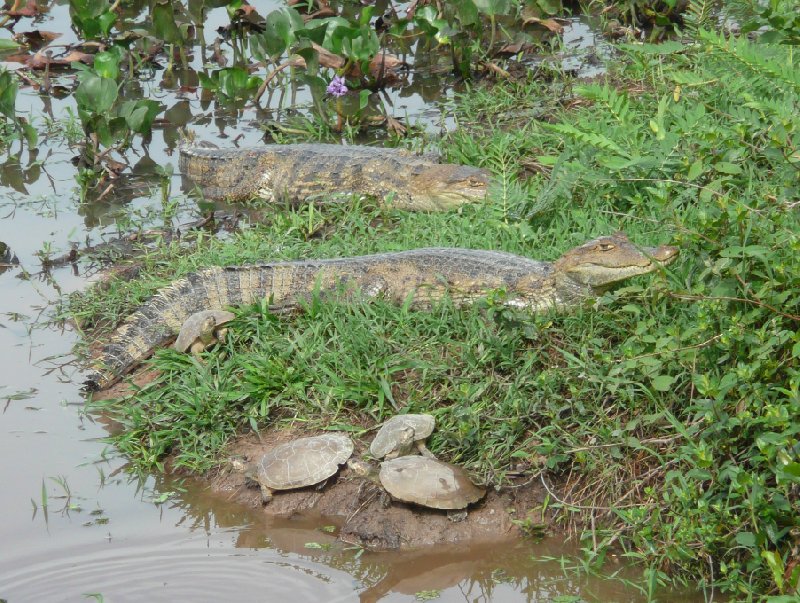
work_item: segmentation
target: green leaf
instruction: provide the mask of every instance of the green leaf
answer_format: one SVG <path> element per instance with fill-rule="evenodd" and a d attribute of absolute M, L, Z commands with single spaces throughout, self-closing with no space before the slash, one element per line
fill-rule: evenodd
<path fill-rule="evenodd" d="M 114 12 L 109 10 L 98 17 L 97 22 L 101 32 L 102 32 L 105 37 L 109 36 L 111 28 L 116 21 L 117 20 L 117 16 Z"/>
<path fill-rule="evenodd" d="M 115 50 L 97 53 L 94 58 L 94 70 L 99 76 L 115 80 L 119 77 L 120 71 L 119 66 L 122 55 L 122 50 L 118 47 L 113 47 Z"/>
<path fill-rule="evenodd" d="M 766 562 L 772 573 L 773 579 L 779 590 L 783 590 L 784 564 L 782 557 L 776 551 L 762 550 L 761 556 Z"/>
<path fill-rule="evenodd" d="M 786 481 L 797 483 L 800 483 L 800 463 L 796 462 L 790 462 L 781 468 L 779 473 L 779 477 Z"/>
<path fill-rule="evenodd" d="M 371 92 L 369 89 L 362 89 L 359 94 L 359 109 L 363 110 L 368 106 L 369 99 Z"/>
<path fill-rule="evenodd" d="M 21 44 L 19 44 L 13 40 L 9 39 L 0 39 L 0 50 L 11 50 L 19 48 Z"/>
<path fill-rule="evenodd" d="M 635 54 L 646 55 L 655 55 L 660 56 L 678 53 L 683 51 L 686 47 L 681 42 L 668 40 L 658 44 L 619 44 L 618 48 Z"/>
<path fill-rule="evenodd" d="M 652 379 L 652 384 L 654 388 L 658 391 L 664 392 L 669 391 L 675 379 L 673 376 L 667 375 L 658 375 Z"/>
<path fill-rule="evenodd" d="M 9 72 L 2 70 L 0 73 L 0 113 L 12 120 L 16 120 L 15 105 L 18 89 L 18 83 Z"/>
<path fill-rule="evenodd" d="M 274 57 L 281 55 L 292 45 L 296 38 L 294 31 L 305 28 L 304 27 L 302 18 L 297 11 L 291 8 L 284 8 L 270 12 L 266 19 L 265 30 L 261 37 L 265 48 L 270 55 Z"/>
<path fill-rule="evenodd" d="M 100 77 L 90 73 L 85 75 L 79 86 L 75 93 L 75 97 L 79 106 L 92 113 L 98 114 L 107 111 L 112 107 L 118 96 L 118 91 L 117 84 L 109 79 Z"/>
<path fill-rule="evenodd" d="M 738 532 L 735 537 L 735 540 L 740 546 L 744 546 L 750 548 L 755 547 L 756 543 L 756 535 L 751 532 Z"/>
<path fill-rule="evenodd" d="M 37 143 L 38 139 L 38 132 L 34 127 L 27 123 L 23 123 L 22 126 L 23 134 L 29 147 L 35 147 Z"/>
<path fill-rule="evenodd" d="M 466 27 L 477 24 L 481 21 L 479 15 L 476 5 L 470 0 L 455 0 L 452 4 L 454 5 L 456 18 L 462 27 Z"/>
<path fill-rule="evenodd" d="M 703 160 L 699 159 L 693 162 L 688 171 L 687 179 L 690 181 L 694 181 L 703 173 L 704 167 Z"/>
<path fill-rule="evenodd" d="M 176 22 L 175 15 L 172 3 L 168 2 L 158 2 L 153 7 L 151 13 L 151 17 L 153 24 L 153 32 L 154 36 L 169 43 L 176 44 L 183 42 L 183 37 L 179 28 Z"/>
<path fill-rule="evenodd" d="M 120 107 L 119 116 L 124 118 L 127 126 L 132 131 L 139 134 L 146 134 L 150 132 L 153 121 L 155 117 L 160 111 L 162 107 L 157 101 L 149 100 L 139 100 L 135 101 L 127 101 Z"/>
<path fill-rule="evenodd" d="M 733 175 L 740 174 L 742 171 L 741 167 L 735 164 L 728 162 L 719 162 L 713 166 L 716 171 L 720 173 L 729 174 Z"/>
<path fill-rule="evenodd" d="M 488 16 L 507 15 L 511 10 L 511 0 L 473 0 L 474 4 L 481 13 Z"/>

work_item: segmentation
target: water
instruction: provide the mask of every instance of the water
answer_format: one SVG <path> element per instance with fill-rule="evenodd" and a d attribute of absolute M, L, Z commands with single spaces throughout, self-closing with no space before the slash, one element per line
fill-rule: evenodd
<path fill-rule="evenodd" d="M 83 412 L 79 370 L 70 352 L 79 335 L 70 327 L 51 322 L 58 301 L 94 279 L 95 268 L 86 262 L 43 270 L 40 254 L 60 255 L 74 243 L 97 243 L 125 232 L 130 218 L 158 226 L 162 215 L 155 166 L 175 162 L 176 125 L 190 119 L 198 137 L 227 147 L 234 138 L 239 145 L 259 143 L 264 116 L 279 121 L 289 113 L 288 97 L 302 108 L 310 102 L 302 87 L 287 96 L 275 95 L 260 111 L 232 109 L 202 102 L 197 94 L 178 88 L 191 74 L 181 74 L 178 84 L 163 88 L 163 69 L 156 69 L 153 78 L 139 82 L 143 96 L 160 99 L 170 109 L 174 124 L 156 130 L 146 147 L 137 142 L 126 157 L 135 172 L 97 202 L 82 202 L 72 159 L 76 152 L 67 143 L 73 100 L 52 98 L 22 89 L 17 111 L 30 114 L 42 134 L 37 152 L 7 159 L 0 173 L 0 241 L 8 244 L 20 263 L 0 270 L 0 459 L 0 542 L 0 597 L 12 601 L 80 601 L 100 594 L 105 601 L 250 600 L 335 601 L 405 601 L 435 598 L 439 601 L 550 601 L 559 594 L 599 601 L 630 601 L 642 598 L 620 582 L 587 577 L 583 572 L 564 572 L 557 563 L 542 563 L 532 558 L 577 553 L 559 540 L 537 544 L 519 541 L 500 544 L 385 554 L 358 553 L 319 529 L 326 518 L 268 521 L 259 513 L 208 493 L 198 481 L 181 485 L 161 476 L 131 477 L 120 458 L 102 440 L 107 430 Z M 386 99 L 393 112 L 432 130 L 450 123 L 431 102 L 452 96 L 452 87 L 422 71 L 412 71 L 412 85 L 387 92 Z M 23 20 L 17 30 L 38 28 L 63 32 L 57 43 L 75 43 L 65 2 L 55 2 L 43 16 Z M 191 199 L 181 194 L 178 175 L 170 181 L 177 208 L 174 225 L 198 218 L 201 212 Z M 228 22 L 224 7 L 209 11 L 205 24 L 206 42 L 212 41 L 216 28 Z M 568 32 L 578 48 L 592 32 L 577 19 Z M 54 76 L 57 83 L 72 86 L 70 72 Z M 277 3 L 261 3 L 262 15 Z M 47 128 L 42 116 L 49 115 L 54 122 Z M 202 65 L 197 51 L 192 67 Z M 569 52 L 564 61 L 580 61 Z"/>

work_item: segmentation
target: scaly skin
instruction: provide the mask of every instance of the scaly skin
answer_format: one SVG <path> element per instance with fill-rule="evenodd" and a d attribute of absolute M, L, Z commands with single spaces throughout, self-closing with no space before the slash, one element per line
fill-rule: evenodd
<path fill-rule="evenodd" d="M 415 211 L 440 211 L 485 198 L 490 174 L 485 170 L 466 166 L 436 163 L 430 156 L 418 156 L 406 150 L 363 146 L 347 146 L 327 144 L 275 144 L 246 149 L 220 149 L 197 146 L 183 146 L 180 150 L 180 168 L 183 175 L 192 183 L 198 186 L 207 198 L 234 201 L 245 201 L 259 196 L 269 201 L 284 201 L 298 203 L 333 194 L 360 194 L 373 196 L 380 202 L 389 201 L 393 207 Z"/>
<path fill-rule="evenodd" d="M 175 336 L 188 317 L 201 310 L 241 306 L 268 298 L 274 310 L 291 309 L 318 290 L 326 293 L 344 287 L 358 289 L 366 296 L 382 296 L 401 304 L 410 296 L 414 305 L 424 307 L 448 294 L 457 304 L 466 304 L 494 290 L 505 290 L 507 304 L 535 311 L 573 306 L 604 291 L 612 284 L 634 276 L 651 272 L 673 260 L 679 252 L 676 247 L 638 248 L 630 243 L 623 232 L 613 236 L 598 238 L 568 252 L 553 263 L 533 260 L 504 252 L 445 248 L 431 248 L 347 258 L 280 262 L 234 267 L 214 267 L 190 274 L 161 290 L 123 323 L 106 346 L 86 384 L 89 389 L 106 388 Z"/>

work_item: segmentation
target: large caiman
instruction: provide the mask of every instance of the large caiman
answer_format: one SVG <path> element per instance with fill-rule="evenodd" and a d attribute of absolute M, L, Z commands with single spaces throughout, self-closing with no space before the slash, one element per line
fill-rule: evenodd
<path fill-rule="evenodd" d="M 191 186 L 195 184 L 206 198 L 233 201 L 246 201 L 259 196 L 269 202 L 287 202 L 295 204 L 333 195 L 368 195 L 399 209 L 415 211 L 441 211 L 486 198 L 490 173 L 483 169 L 461 165 L 437 163 L 430 155 L 418 155 L 403 149 L 308 143 L 282 145 L 274 144 L 242 149 L 221 149 L 198 145 L 183 145 L 180 149 L 180 170 Z"/>
<path fill-rule="evenodd" d="M 566 253 L 554 262 L 537 261 L 504 252 L 450 248 L 428 248 L 347 258 L 289 261 L 229 267 L 212 267 L 187 275 L 161 290 L 129 317 L 113 334 L 86 381 L 87 389 L 105 389 L 152 353 L 155 348 L 164 345 L 174 338 L 187 318 L 198 311 L 245 305 L 267 298 L 275 311 L 292 309 L 318 291 L 331 292 L 341 288 L 359 290 L 363 296 L 380 296 L 402 303 L 409 298 L 415 306 L 424 307 L 447 295 L 460 305 L 467 304 L 496 290 L 505 291 L 504 303 L 536 311 L 561 308 L 578 304 L 582 300 L 596 296 L 613 284 L 633 276 L 649 273 L 672 261 L 679 254 L 676 247 L 637 248 L 622 232 L 590 241 Z"/>

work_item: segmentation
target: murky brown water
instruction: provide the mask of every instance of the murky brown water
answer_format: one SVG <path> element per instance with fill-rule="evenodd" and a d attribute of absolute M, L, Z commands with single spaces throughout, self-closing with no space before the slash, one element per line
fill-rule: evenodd
<path fill-rule="evenodd" d="M 98 593 L 106 601 L 401 601 L 434 599 L 438 601 L 552 601 L 562 594 L 565 601 L 644 601 L 639 592 L 617 580 L 593 578 L 532 558 L 577 553 L 560 541 L 451 548 L 392 554 L 359 554 L 318 528 L 329 523 L 323 518 L 268 523 L 260 514 L 209 495 L 198 485 L 180 486 L 158 475 L 136 480 L 124 471 L 125 462 L 101 441 L 107 432 L 82 413 L 79 375 L 70 352 L 77 334 L 48 324 L 57 303 L 63 296 L 86 287 L 90 272 L 83 263 L 43 272 L 37 253 L 50 249 L 55 256 L 69 249 L 69 242 L 94 243 L 114 236 L 120 223 L 130 216 L 150 216 L 144 220 L 159 221 L 160 199 L 146 187 L 154 165 L 174 163 L 175 130 L 156 130 L 148 147 L 135 146 L 127 158 L 145 174 L 129 188 L 121 187 L 99 204 L 81 204 L 71 160 L 73 153 L 59 134 L 44 137 L 34 158 L 27 151 L 0 166 L 0 240 L 10 245 L 20 264 L 0 273 L 0 498 L 0 597 L 12 601 L 79 601 Z M 192 124 L 199 137 L 224 145 L 237 136 L 239 145 L 256 144 L 261 137 L 255 112 L 234 113 L 201 103 L 196 95 L 161 89 L 159 75 L 142 83 L 143 95 L 159 97 L 170 109 L 207 117 Z M 439 127 L 440 111 L 428 103 L 450 91 L 431 93 L 428 79 L 412 71 L 412 85 L 387 93 L 394 112 Z M 43 98 L 23 89 L 17 109 L 63 121 L 74 101 Z M 73 42 L 66 2 L 55 2 L 48 13 L 29 26 L 64 32 L 60 43 Z M 594 34 L 577 20 L 567 34 L 576 47 L 590 43 Z M 224 8 L 210 10 L 206 22 L 207 42 L 227 19 Z M 175 224 L 199 217 L 195 203 L 182 197 Z M 276 101 L 266 109 L 275 119 L 287 108 Z M 683 595 L 663 594 L 658 601 L 690 601 Z M 263 15 L 276 3 L 258 3 Z M 175 195 L 181 190 L 178 175 L 172 182 Z M 308 102 L 300 89 L 296 100 Z M 639 578 L 634 569 L 627 577 Z"/>

